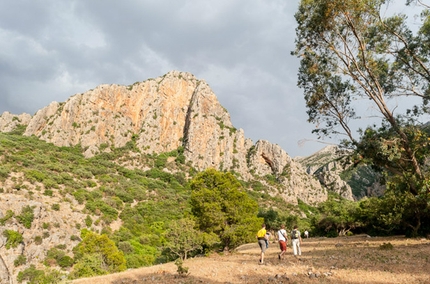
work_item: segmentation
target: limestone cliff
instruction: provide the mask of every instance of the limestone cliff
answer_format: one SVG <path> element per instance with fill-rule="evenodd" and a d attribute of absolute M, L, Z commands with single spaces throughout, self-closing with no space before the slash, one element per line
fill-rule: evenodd
<path fill-rule="evenodd" d="M 128 86 L 114 85 L 101 85 L 82 94 L 76 94 L 63 103 L 54 102 L 39 111 L 30 119 L 28 115 L 15 116 L 5 113 L 0 117 L 0 131 L 10 131 L 16 124 L 11 123 L 17 121 L 27 126 L 24 135 L 34 135 L 57 146 L 70 146 L 80 144 L 87 158 L 104 151 L 108 151 L 115 147 L 121 147 L 134 138 L 141 153 L 155 153 L 168 152 L 184 146 L 186 160 L 191 162 L 194 167 L 201 170 L 211 167 L 221 170 L 232 170 L 240 175 L 243 180 L 257 179 L 269 175 L 273 176 L 277 182 L 276 186 L 270 185 L 273 189 L 272 195 L 280 194 L 287 202 L 296 203 L 298 198 L 308 203 L 317 203 L 326 200 L 327 192 L 313 176 L 306 173 L 304 168 L 298 163 L 292 160 L 282 148 L 267 141 L 257 141 L 255 145 L 251 140 L 246 138 L 243 130 L 237 129 L 232 125 L 229 113 L 220 103 L 208 84 L 189 73 L 173 71 L 163 76 Z"/>
<path fill-rule="evenodd" d="M 386 188 L 379 183 L 380 175 L 367 165 L 355 165 L 349 161 L 350 151 L 342 149 L 336 146 L 327 146 L 321 150 L 305 158 L 296 158 L 295 161 L 302 164 L 306 169 L 307 173 L 317 177 L 321 184 L 325 186 L 329 190 L 337 193 L 343 197 L 350 200 L 358 200 L 366 196 L 381 196 Z"/>

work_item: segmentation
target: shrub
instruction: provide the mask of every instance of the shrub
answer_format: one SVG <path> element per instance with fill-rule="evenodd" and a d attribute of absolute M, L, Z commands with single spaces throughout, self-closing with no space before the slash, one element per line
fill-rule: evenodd
<path fill-rule="evenodd" d="M 71 235 L 70 240 L 75 241 L 77 241 L 81 239 L 79 237 L 75 235 Z"/>
<path fill-rule="evenodd" d="M 14 212 L 11 210 L 7 210 L 5 216 L 2 218 L 0 218 L 0 225 L 3 226 L 5 225 L 6 221 L 7 221 L 14 216 Z"/>
<path fill-rule="evenodd" d="M 26 258 L 24 255 L 19 255 L 14 261 L 14 266 L 17 267 L 21 265 L 26 264 L 27 259 Z"/>
<path fill-rule="evenodd" d="M 22 242 L 23 242 L 23 236 L 19 232 L 11 230 L 6 230 L 4 231 L 3 232 L 3 236 L 6 237 L 7 240 L 5 245 L 6 249 L 15 248 Z"/>
<path fill-rule="evenodd" d="M 45 189 L 44 193 L 42 193 L 46 196 L 50 196 L 51 198 L 53 195 L 53 190 L 49 189 Z"/>
<path fill-rule="evenodd" d="M 123 253 L 118 249 L 113 241 L 109 239 L 107 235 L 99 235 L 87 230 L 82 230 L 81 235 L 83 239 L 73 250 L 75 255 L 76 263 L 71 274 L 72 278 L 93 276 L 122 271 L 126 269 L 126 261 Z"/>
<path fill-rule="evenodd" d="M 392 250 L 394 248 L 392 244 L 390 242 L 386 243 L 385 242 L 379 246 L 379 249 L 384 250 Z"/>
<path fill-rule="evenodd" d="M 42 236 L 37 236 L 34 238 L 34 242 L 37 246 L 38 245 L 42 244 L 43 240 Z"/>
<path fill-rule="evenodd" d="M 91 226 L 93 222 L 93 221 L 90 216 L 91 215 L 87 215 L 86 220 L 85 218 L 85 223 L 87 227 L 91 227 Z"/>
<path fill-rule="evenodd" d="M 180 258 L 178 258 L 175 262 L 176 267 L 177 265 L 177 272 L 181 277 L 185 277 L 189 275 L 188 271 L 189 269 L 188 267 L 184 267 L 183 264 L 183 260 Z"/>
<path fill-rule="evenodd" d="M 60 210 L 60 205 L 56 203 L 57 204 L 52 204 L 51 208 L 53 209 L 51 210 L 58 211 Z"/>
<path fill-rule="evenodd" d="M 59 266 L 63 268 L 70 267 L 72 266 L 74 262 L 73 258 L 69 257 L 71 256 L 66 255 L 62 257 L 57 261 L 57 262 Z"/>
<path fill-rule="evenodd" d="M 22 224 L 23 224 L 25 228 L 29 229 L 34 219 L 34 208 L 28 205 L 28 206 L 23 207 L 20 215 L 16 216 L 17 220 Z"/>
<path fill-rule="evenodd" d="M 18 274 L 17 279 L 19 283 L 23 282 L 25 280 L 29 282 L 27 283 L 43 283 L 42 281 L 45 275 L 44 271 L 40 270 L 37 270 L 34 265 L 31 265 L 31 266 L 23 271 L 20 271 Z"/>

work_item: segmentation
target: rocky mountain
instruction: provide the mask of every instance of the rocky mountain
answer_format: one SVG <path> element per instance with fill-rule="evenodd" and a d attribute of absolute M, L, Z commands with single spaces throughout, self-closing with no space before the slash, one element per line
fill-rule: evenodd
<path fill-rule="evenodd" d="M 39 111 L 32 117 L 27 114 L 15 115 L 5 112 L 0 117 L 0 132 L 10 131 L 19 124 L 26 125 L 25 136 L 34 136 L 58 146 L 68 146 L 81 145 L 87 158 L 103 152 L 108 152 L 115 148 L 125 146 L 132 138 L 142 153 L 157 153 L 168 152 L 183 146 L 186 160 L 199 170 L 211 167 L 216 169 L 235 171 L 245 182 L 256 178 L 272 188 L 271 196 L 279 195 L 287 202 L 296 204 L 298 199 L 311 204 L 324 201 L 327 197 L 327 192 L 313 175 L 306 172 L 300 163 L 296 162 L 278 145 L 262 140 L 255 143 L 245 137 L 243 129 L 237 129 L 232 125 L 228 111 L 221 105 L 207 83 L 189 73 L 173 71 L 160 77 L 128 86 L 114 85 L 101 85 L 84 93 L 76 94 L 63 103 L 54 102 Z M 265 177 L 270 177 L 276 180 L 276 186 L 267 182 Z M 130 160 L 131 167 L 143 167 Z"/>
<path fill-rule="evenodd" d="M 349 200 L 358 200 L 366 196 L 381 196 L 386 188 L 379 183 L 380 178 L 379 174 L 372 169 L 367 165 L 355 165 L 349 159 L 351 152 L 347 150 L 339 148 L 340 147 L 332 145 L 326 147 L 315 153 L 307 157 L 296 158 L 295 161 L 300 163 L 306 168 L 306 172 L 318 178 L 321 184 L 329 190 L 334 192 Z"/>

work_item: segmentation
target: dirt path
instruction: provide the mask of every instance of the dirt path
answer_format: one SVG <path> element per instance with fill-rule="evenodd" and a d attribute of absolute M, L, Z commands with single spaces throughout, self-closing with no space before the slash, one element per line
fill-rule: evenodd
<path fill-rule="evenodd" d="M 422 239 L 406 239 L 402 237 L 378 238 L 371 238 L 364 236 L 331 239 L 323 238 L 315 238 L 305 239 L 302 246 L 302 256 L 296 259 L 292 254 L 291 246 L 287 250 L 287 257 L 283 260 L 279 260 L 277 255 L 279 251 L 276 243 L 272 243 L 266 253 L 266 265 L 258 265 L 259 249 L 257 244 L 249 244 L 241 246 L 233 253 L 225 255 L 214 254 L 208 257 L 198 257 L 186 260 L 183 267 L 189 267 L 189 275 L 185 277 L 178 277 L 176 264 L 170 263 L 130 270 L 120 273 L 109 275 L 75 280 L 72 284 L 110 284 L 143 283 L 248 283 L 345 283 L 349 284 L 368 283 L 380 284 L 387 283 L 430 283 L 430 240 Z M 381 249 L 381 245 L 388 248 L 390 243 L 393 249 Z"/>

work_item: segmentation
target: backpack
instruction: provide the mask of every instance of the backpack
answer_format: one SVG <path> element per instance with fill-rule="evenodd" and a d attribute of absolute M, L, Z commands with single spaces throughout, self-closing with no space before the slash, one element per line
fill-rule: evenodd
<path fill-rule="evenodd" d="M 299 237 L 299 232 L 297 230 L 293 230 L 291 234 L 292 239 L 298 239 Z"/>

